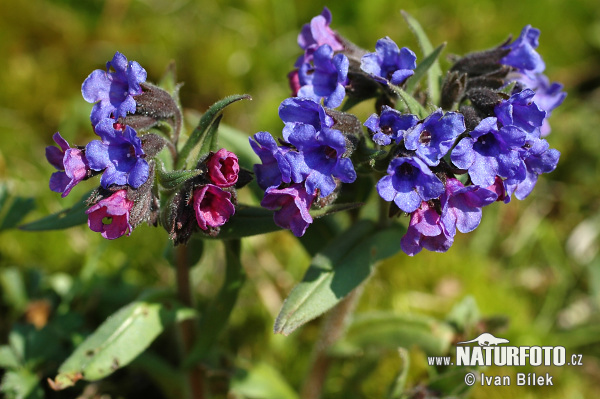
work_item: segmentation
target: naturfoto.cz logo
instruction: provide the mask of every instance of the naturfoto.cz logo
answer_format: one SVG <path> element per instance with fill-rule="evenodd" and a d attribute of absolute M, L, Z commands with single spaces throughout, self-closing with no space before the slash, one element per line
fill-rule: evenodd
<path fill-rule="evenodd" d="M 484 333 L 473 339 L 457 343 L 455 360 L 453 362 L 451 357 L 428 357 L 428 363 L 432 366 L 466 366 L 470 367 L 487 366 L 559 366 L 582 366 L 582 355 L 578 354 L 567 356 L 565 348 L 561 346 L 513 346 L 501 345 L 509 343 L 508 339 L 498 338 L 488 333 Z M 552 377 L 549 373 L 539 376 L 534 373 L 517 373 L 517 385 L 553 385 Z M 482 385 L 510 385 L 510 376 L 497 376 L 487 377 L 481 372 L 480 380 Z M 465 377 L 465 383 L 470 386 L 475 384 L 476 380 L 475 373 L 467 373 Z M 478 344 L 473 346 L 467 345 L 473 343 Z"/>

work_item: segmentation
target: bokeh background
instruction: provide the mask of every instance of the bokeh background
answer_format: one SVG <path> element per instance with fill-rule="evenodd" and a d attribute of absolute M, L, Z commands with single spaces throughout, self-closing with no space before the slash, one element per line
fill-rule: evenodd
<path fill-rule="evenodd" d="M 91 106 L 81 98 L 80 85 L 93 69 L 101 68 L 118 50 L 147 69 L 149 81 L 158 81 L 170 61 L 176 61 L 182 104 L 194 114 L 229 94 L 250 93 L 254 101 L 237 103 L 226 110 L 223 122 L 249 135 L 265 130 L 278 135 L 283 127 L 277 115 L 278 104 L 290 94 L 286 77 L 300 51 L 295 41 L 300 28 L 327 5 L 333 13 L 333 28 L 363 48 L 373 49 L 376 40 L 386 35 L 421 54 L 399 11 L 404 9 L 421 22 L 433 44 L 448 43 L 441 60 L 443 70 L 450 64 L 444 56 L 491 48 L 529 24 L 542 30 L 539 50 L 551 80 L 563 82 L 569 97 L 552 115 L 549 143 L 563 153 L 555 173 L 542 176 L 532 195 L 525 200 L 486 208 L 481 226 L 472 234 L 460 235 L 447 254 L 422 253 L 413 258 L 400 254 L 382 263 L 368 284 L 357 311 L 385 310 L 445 317 L 453 306 L 471 295 L 482 318 L 501 316 L 509 322 L 499 334 L 517 345 L 564 345 L 570 353 L 582 353 L 584 366 L 543 369 L 554 376 L 554 387 L 475 387 L 471 397 L 575 398 L 592 397 L 600 390 L 600 258 L 598 254 L 600 219 L 600 10 L 597 0 L 479 0 L 405 1 L 368 0 L 319 2 L 311 0 L 194 1 L 190 0 L 30 0 L 22 2 L 1 0 L 0 9 L 0 182 L 11 195 L 34 198 L 35 209 L 26 218 L 27 222 L 70 206 L 98 182 L 84 182 L 65 199 L 47 189 L 53 168 L 44 159 L 44 147 L 52 144 L 51 135 L 58 130 L 70 143 L 85 144 L 93 138 L 88 119 Z M 147 288 L 173 285 L 173 272 L 163 255 L 167 244 L 165 231 L 142 225 L 129 237 L 109 242 L 82 226 L 59 232 L 29 233 L 13 229 L 0 232 L 0 342 L 5 342 L 14 323 L 27 323 L 32 301 L 49 300 L 51 317 L 62 293 L 77 282 L 87 293 L 77 305 L 89 328 Z M 265 365 L 277 371 L 293 389 L 298 389 L 308 366 L 307 354 L 318 333 L 318 323 L 312 323 L 287 338 L 272 335 L 272 324 L 283 300 L 309 264 L 310 256 L 288 231 L 243 240 L 244 262 L 249 276 L 222 342 L 229 351 L 232 362 Z M 350 359 L 334 367 L 326 388 L 328 398 L 380 398 L 400 367 L 397 353 L 385 352 L 376 366 L 359 373 Z M 219 243 L 209 243 L 201 262 L 193 271 L 198 300 L 208 300 L 218 287 L 222 266 Z M 425 375 L 424 357 L 416 351 L 408 384 L 417 384 Z M 490 369 L 489 373 L 513 375 L 520 370 Z M 357 110 L 362 119 L 372 111 L 372 103 Z M 250 202 L 257 200 L 248 192 L 243 198 Z M 347 388 L 348 378 L 353 378 L 353 389 Z"/>

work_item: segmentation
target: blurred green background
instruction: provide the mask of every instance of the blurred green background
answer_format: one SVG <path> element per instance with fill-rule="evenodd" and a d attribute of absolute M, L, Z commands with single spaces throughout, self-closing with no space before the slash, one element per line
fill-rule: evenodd
<path fill-rule="evenodd" d="M 600 219 L 600 11 L 597 0 L 497 1 L 485 0 L 401 1 L 369 0 L 320 2 L 309 0 L 192 1 L 188 0 L 32 0 L 20 2 L 4 0 L 0 1 L 0 180 L 14 196 L 34 197 L 36 207 L 26 220 L 32 220 L 68 207 L 98 182 L 84 182 L 65 199 L 47 189 L 53 168 L 45 161 L 44 148 L 52 143 L 51 135 L 58 130 L 72 144 L 85 144 L 94 137 L 89 125 L 90 106 L 81 98 L 80 85 L 91 71 L 102 67 L 118 50 L 147 70 L 149 81 L 158 81 L 171 59 L 176 62 L 182 104 L 191 110 L 202 111 L 217 100 L 233 93 L 249 93 L 254 101 L 234 104 L 225 113 L 224 122 L 250 135 L 263 130 L 279 135 L 282 125 L 277 114 L 278 104 L 289 95 L 286 76 L 300 52 L 295 40 L 300 28 L 327 5 L 333 13 L 332 28 L 365 49 L 373 49 L 376 40 L 386 35 L 421 54 L 399 11 L 404 9 L 421 22 L 433 44 L 448 43 L 442 59 L 442 70 L 450 65 L 444 57 L 493 47 L 511 34 L 517 36 L 526 23 L 541 29 L 540 48 L 550 80 L 563 82 L 569 97 L 552 115 L 550 145 L 563 153 L 556 172 L 542 176 L 529 199 L 486 207 L 481 227 L 469 235 L 459 235 L 447 254 L 422 253 L 413 258 L 400 254 L 382 264 L 367 286 L 357 311 L 382 310 L 423 313 L 442 318 L 468 294 L 475 298 L 481 316 L 508 316 L 510 324 L 498 334 L 517 345 L 564 345 L 569 353 L 583 353 L 583 366 L 544 369 L 555 376 L 553 388 L 475 387 L 471 397 L 580 398 L 596 395 L 600 387 L 600 258 L 598 254 Z M 31 300 L 45 298 L 45 290 L 84 275 L 106 282 L 96 286 L 98 301 L 110 304 L 94 316 L 100 321 L 145 287 L 173 285 L 172 270 L 163 256 L 167 233 L 142 225 L 129 237 L 110 242 L 82 227 L 50 233 L 28 233 L 15 230 L 0 231 L 0 270 L 3 276 L 0 322 L 0 341 L 4 343 L 13 322 L 22 320 Z M 310 256 L 287 231 L 244 240 L 244 260 L 249 277 L 223 340 L 235 362 L 264 363 L 278 370 L 293 388 L 298 390 L 306 369 L 311 345 L 318 334 L 318 323 L 312 323 L 290 337 L 272 336 L 272 324 L 284 298 L 309 264 Z M 351 361 L 334 366 L 326 387 L 327 397 L 381 397 L 401 366 L 395 353 L 384 353 L 380 362 L 358 379 Z M 219 243 L 210 243 L 201 265 L 195 268 L 196 293 L 201 301 L 214 295 L 222 266 Z M 424 375 L 423 357 L 416 353 L 409 384 L 416 384 Z M 6 274 L 22 276 L 24 293 L 14 293 Z M 372 111 L 371 104 L 358 110 L 362 119 Z M 513 376 L 519 369 L 488 371 Z M 343 385 L 354 375 L 352 390 Z M 248 193 L 242 195 L 246 201 L 257 201 Z M 116 282 L 121 289 L 106 293 Z"/>

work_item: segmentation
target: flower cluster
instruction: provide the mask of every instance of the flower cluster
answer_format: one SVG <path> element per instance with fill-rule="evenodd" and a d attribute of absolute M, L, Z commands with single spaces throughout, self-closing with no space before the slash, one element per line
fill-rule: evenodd
<path fill-rule="evenodd" d="M 267 132 L 259 132 L 250 139 L 251 146 L 263 163 L 254 166 L 257 182 L 262 189 L 266 190 L 261 205 L 266 208 L 276 210 L 274 218 L 278 226 L 290 229 L 297 236 L 302 236 L 308 226 L 313 221 L 309 211 L 316 199 L 335 196 L 337 190 L 341 183 L 353 183 L 357 176 L 349 156 L 352 150 L 351 139 L 336 128 L 336 121 L 321 104 L 310 99 L 297 97 L 284 100 L 279 109 L 279 114 L 284 123 L 282 145 L 278 146 L 274 138 Z"/>
<path fill-rule="evenodd" d="M 90 142 L 84 147 L 72 147 L 58 132 L 52 137 L 59 148 L 50 145 L 46 150 L 46 158 L 58 171 L 51 176 L 50 188 L 66 197 L 79 182 L 101 174 L 100 184 L 87 201 L 88 227 L 108 239 L 114 239 L 129 233 L 142 222 L 156 225 L 161 222 L 176 243 L 185 243 L 196 228 L 213 235 L 235 212 L 235 189 L 240 171 L 237 155 L 223 149 L 206 154 L 190 172 L 185 170 L 166 172 L 155 156 L 165 147 L 169 147 L 175 159 L 178 155 L 176 149 L 180 129 L 181 114 L 176 101 L 170 94 L 156 86 L 146 83 L 147 72 L 135 61 L 129 61 L 118 51 L 106 65 L 106 70 L 95 70 L 82 83 L 82 95 L 86 101 L 94 104 L 90 116 L 94 132 L 99 138 Z M 154 133 L 161 122 L 170 125 L 171 137 Z M 164 209 L 160 210 L 161 196 L 166 198 Z M 186 223 L 193 217 L 195 224 Z M 180 231 L 185 224 L 185 232 Z"/>
<path fill-rule="evenodd" d="M 408 230 L 400 243 L 402 250 L 412 256 L 423 248 L 439 252 L 448 251 L 458 230 L 464 234 L 473 230 L 480 224 L 483 207 L 497 201 L 510 202 L 512 195 L 521 200 L 530 194 L 540 174 L 551 172 L 556 168 L 560 153 L 550 147 L 544 137 L 550 132 L 548 116 L 566 97 L 559 83 L 551 83 L 543 73 L 545 65 L 537 50 L 540 31 L 527 25 L 515 41 L 508 40 L 494 49 L 466 55 L 453 65 L 443 81 L 439 108 L 419 102 L 426 94 L 407 102 L 403 88 L 416 69 L 416 55 L 409 48 L 400 48 L 388 36 L 378 40 L 374 52 L 362 50 L 330 28 L 331 14 L 327 8 L 303 28 L 297 42 L 305 52 L 296 63 L 297 69 L 289 75 L 294 98 L 284 100 L 278 112 L 285 124 L 281 146 L 266 132 L 257 133 L 251 143 L 262 162 L 255 170 L 259 185 L 266 190 L 262 205 L 269 209 L 276 209 L 275 222 L 301 236 L 312 220 L 308 210 L 317 197 L 330 195 L 339 186 L 338 182 L 351 183 L 356 179 L 353 163 L 379 177 L 375 186 L 380 197 L 390 203 L 390 216 L 404 213 L 410 215 Z M 364 99 L 377 98 L 376 111 L 363 123 L 368 132 L 358 132 L 353 124 L 335 124 L 337 120 L 351 116 L 331 109 L 341 105 L 346 97 L 345 110 Z"/>

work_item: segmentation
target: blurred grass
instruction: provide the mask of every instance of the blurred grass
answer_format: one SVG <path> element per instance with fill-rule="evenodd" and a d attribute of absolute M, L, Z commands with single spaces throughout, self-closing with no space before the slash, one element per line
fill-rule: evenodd
<path fill-rule="evenodd" d="M 359 0 L 327 3 L 333 14 L 332 27 L 363 48 L 373 48 L 375 41 L 385 35 L 420 52 L 399 13 L 400 6 L 421 22 L 434 45 L 447 41 L 446 54 L 461 54 L 495 46 L 512 33 L 514 37 L 528 23 L 542 30 L 539 51 L 546 61 L 549 78 L 564 83 L 569 96 L 551 118 L 550 145 L 563 153 L 557 171 L 541 177 L 534 193 L 524 201 L 487 207 L 480 228 L 468 235 L 459 235 L 452 249 L 446 254 L 421 253 L 413 259 L 401 254 L 383 263 L 369 283 L 359 311 L 377 309 L 422 312 L 442 317 L 465 295 L 474 296 L 483 315 L 507 315 L 511 322 L 504 336 L 521 344 L 560 344 L 584 354 L 584 367 L 550 370 L 556 374 L 554 388 L 475 388 L 473 397 L 592 397 L 600 388 L 599 306 L 600 280 L 597 234 L 586 248 L 566 244 L 576 227 L 587 219 L 598 234 L 600 169 L 600 10 L 596 0 L 416 1 Z M 93 69 L 102 68 L 117 50 L 146 67 L 150 81 L 158 80 L 171 59 L 176 61 L 183 105 L 201 112 L 217 100 L 233 93 L 249 93 L 255 100 L 234 105 L 226 111 L 224 122 L 251 135 L 264 129 L 278 135 L 282 126 L 276 107 L 289 93 L 285 76 L 300 52 L 295 41 L 300 27 L 321 11 L 323 3 L 314 1 L 68 0 L 32 0 L 25 2 L 0 2 L 0 58 L 4 65 L 0 78 L 0 181 L 6 182 L 13 193 L 35 198 L 37 207 L 28 220 L 65 208 L 97 182 L 83 182 L 66 200 L 48 190 L 48 179 L 53 170 L 44 158 L 44 149 L 57 129 L 70 143 L 85 144 L 93 137 L 89 124 L 90 105 L 81 99 L 80 84 Z M 271 335 L 272 322 L 279 305 L 308 264 L 308 255 L 288 232 L 245 240 L 244 253 L 250 277 L 224 342 L 239 359 L 266 361 L 279 369 L 295 388 L 300 386 L 318 327 L 315 322 L 288 338 Z M 162 258 L 166 233 L 143 225 L 128 238 L 108 242 L 83 227 L 53 233 L 27 233 L 14 230 L 0 233 L 0 266 L 75 274 L 93 259 L 100 275 L 110 275 L 124 269 L 123 279 L 138 287 L 169 284 L 173 281 L 168 264 Z M 382 396 L 396 371 L 384 367 L 395 362 L 388 358 L 369 378 L 358 382 L 357 398 Z M 199 296 L 209 298 L 220 266 L 216 249 L 205 256 L 204 267 L 195 269 Z M 341 384 L 352 371 L 344 364 L 335 369 L 327 388 L 333 399 Z M 363 117 L 372 111 L 362 107 Z M 443 58 L 442 70 L 449 65 Z"/>

